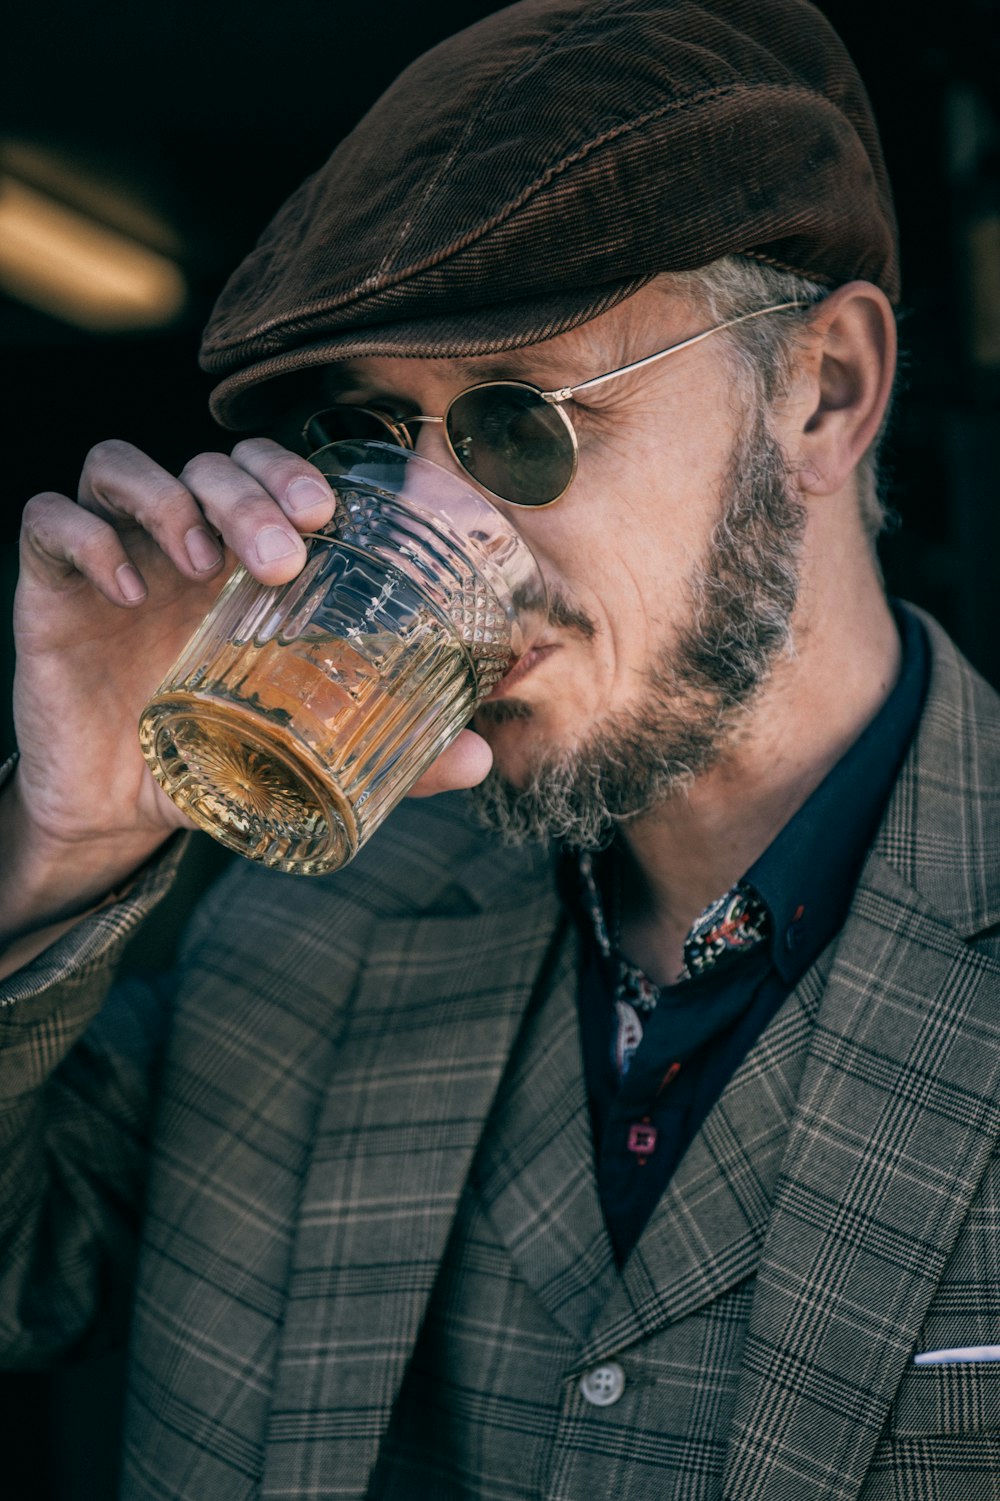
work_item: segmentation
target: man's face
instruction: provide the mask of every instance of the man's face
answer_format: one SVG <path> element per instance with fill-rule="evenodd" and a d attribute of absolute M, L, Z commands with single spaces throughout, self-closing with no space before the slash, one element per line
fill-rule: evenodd
<path fill-rule="evenodd" d="M 561 835 L 583 845 L 606 839 L 609 820 L 638 815 L 714 762 L 777 652 L 786 644 L 795 583 L 794 556 L 802 524 L 798 508 L 788 500 L 781 456 L 745 403 L 735 396 L 722 348 L 711 341 L 582 395 L 567 406 L 579 440 L 579 470 L 567 494 L 549 508 L 501 507 L 528 542 L 544 574 L 550 595 L 550 617 L 537 646 L 484 703 L 473 724 L 494 749 L 494 771 L 478 799 L 491 820 L 512 836 Z M 517 353 L 466 360 L 365 359 L 331 370 L 330 398 L 398 403 L 398 407 L 438 416 L 456 393 L 479 380 L 515 375 L 548 389 L 579 382 L 674 343 L 708 325 L 704 317 L 651 286 L 583 328 Z M 438 427 L 423 425 L 417 451 L 455 469 Z"/>

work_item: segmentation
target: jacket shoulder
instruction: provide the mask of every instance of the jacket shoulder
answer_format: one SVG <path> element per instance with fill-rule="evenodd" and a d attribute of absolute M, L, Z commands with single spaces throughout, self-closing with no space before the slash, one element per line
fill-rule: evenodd
<path fill-rule="evenodd" d="M 480 911 L 516 909 L 553 886 L 552 858 L 548 849 L 510 850 L 476 826 L 460 793 L 405 801 L 348 865 L 326 876 L 309 877 L 281 874 L 244 860 L 235 860 L 201 904 L 189 931 L 190 942 L 210 935 L 217 940 L 220 926 L 234 921 L 245 929 L 270 922 L 278 910 L 297 924 L 320 923 L 333 938 L 338 932 L 356 939 L 377 921 L 424 917 L 460 917 Z"/>
<path fill-rule="evenodd" d="M 930 648 L 930 670 L 927 694 L 914 739 L 899 776 L 874 848 L 966 938 L 984 934 L 1000 924 L 1000 696 L 968 662 L 942 627 L 923 612 L 907 606 L 923 622 Z"/>

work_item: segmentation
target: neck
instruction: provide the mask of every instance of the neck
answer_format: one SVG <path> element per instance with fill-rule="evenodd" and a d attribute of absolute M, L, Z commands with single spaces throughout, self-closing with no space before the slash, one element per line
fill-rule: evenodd
<path fill-rule="evenodd" d="M 866 587 L 857 588 L 846 608 L 842 590 L 829 626 L 821 625 L 822 609 L 811 611 L 809 624 L 796 620 L 794 656 L 780 662 L 745 723 L 713 767 L 692 786 L 623 831 L 622 912 L 621 939 L 624 952 L 658 983 L 672 983 L 681 968 L 684 940 L 692 922 L 708 904 L 730 889 L 759 857 L 877 713 L 898 678 L 901 652 L 896 627 L 873 568 Z"/>

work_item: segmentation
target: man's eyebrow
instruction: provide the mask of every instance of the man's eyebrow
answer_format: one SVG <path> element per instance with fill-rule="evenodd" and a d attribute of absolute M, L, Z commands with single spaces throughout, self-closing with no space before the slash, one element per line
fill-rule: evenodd
<path fill-rule="evenodd" d="M 323 394 L 331 399 L 352 393 L 361 394 L 369 394 L 369 383 L 364 380 L 359 372 L 353 370 L 346 363 L 326 367 L 322 374 L 322 382 Z"/>
<path fill-rule="evenodd" d="M 564 380 L 566 369 L 565 360 L 535 348 L 531 351 L 516 350 L 499 354 L 487 364 L 481 359 L 444 357 L 459 379 L 473 385 L 484 382 L 508 379 L 524 379 L 546 387 L 549 376 Z M 350 394 L 371 397 L 383 393 L 367 373 L 346 363 L 328 367 L 324 375 L 324 390 L 329 397 L 334 398 Z M 414 356 L 415 360 L 428 361 L 434 357 Z"/>
<path fill-rule="evenodd" d="M 514 350 L 497 356 L 487 365 L 483 361 L 459 360 L 455 362 L 459 370 L 472 381 L 485 381 L 512 378 L 540 377 L 546 373 L 565 372 L 566 366 L 565 359 L 543 351 L 536 347 L 532 350 Z"/>

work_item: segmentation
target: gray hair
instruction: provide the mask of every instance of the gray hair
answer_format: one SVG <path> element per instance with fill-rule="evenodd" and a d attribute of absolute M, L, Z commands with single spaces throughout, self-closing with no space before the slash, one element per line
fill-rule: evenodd
<path fill-rule="evenodd" d="M 822 300 L 830 290 L 796 273 L 779 270 L 760 261 L 744 256 L 727 256 L 696 270 L 664 274 L 659 280 L 674 295 L 680 295 L 704 311 L 710 322 L 721 322 L 759 306 L 799 300 L 811 306 Z M 796 311 L 779 316 L 757 319 L 734 327 L 720 336 L 728 352 L 739 391 L 760 411 L 768 408 L 788 389 L 803 315 Z M 888 422 L 888 410 L 878 434 L 860 461 L 857 472 L 859 516 L 872 543 L 893 519 L 880 491 L 878 453 Z"/>

